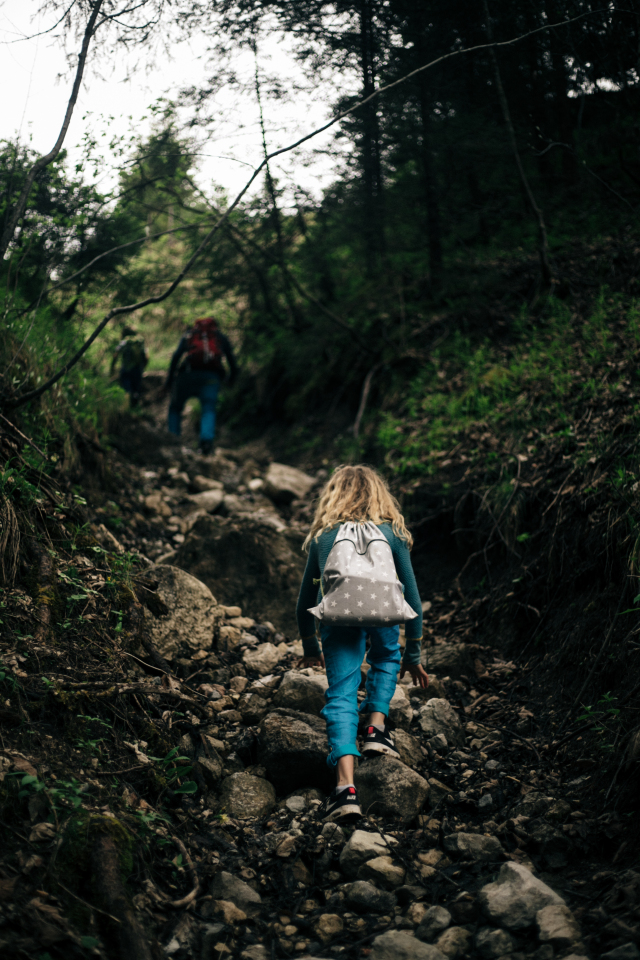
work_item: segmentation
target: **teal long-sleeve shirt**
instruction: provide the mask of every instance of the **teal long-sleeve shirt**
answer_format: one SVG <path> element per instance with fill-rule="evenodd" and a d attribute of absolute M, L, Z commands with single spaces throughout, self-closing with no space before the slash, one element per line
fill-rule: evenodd
<path fill-rule="evenodd" d="M 302 639 L 305 656 L 319 656 L 320 648 L 315 632 L 315 619 L 308 609 L 320 602 L 322 596 L 316 582 L 322 578 L 328 556 L 337 535 L 340 523 L 324 532 L 311 543 L 297 603 L 296 613 L 299 632 Z M 406 665 L 420 664 L 422 629 L 422 607 L 409 552 L 406 541 L 395 535 L 391 523 L 383 523 L 378 526 L 390 545 L 398 577 L 404 588 L 405 599 L 418 616 L 405 622 L 406 645 L 403 660 Z"/>

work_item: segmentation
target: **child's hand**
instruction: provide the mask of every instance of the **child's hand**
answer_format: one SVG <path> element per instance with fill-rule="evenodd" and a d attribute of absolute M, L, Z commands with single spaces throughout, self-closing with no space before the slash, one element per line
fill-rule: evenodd
<path fill-rule="evenodd" d="M 402 663 L 400 677 L 401 681 L 406 672 L 409 672 L 416 687 L 418 685 L 425 690 L 428 686 L 429 681 L 428 674 L 420 664 L 414 664 L 416 665 Z"/>
<path fill-rule="evenodd" d="M 322 653 L 318 656 L 303 656 L 299 661 L 297 665 L 300 667 L 321 666 L 324 670 L 325 666 L 325 661 Z"/>

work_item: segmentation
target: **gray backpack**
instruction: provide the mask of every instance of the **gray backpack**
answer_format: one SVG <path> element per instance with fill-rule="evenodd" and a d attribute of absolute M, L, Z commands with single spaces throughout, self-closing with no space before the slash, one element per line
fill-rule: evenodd
<path fill-rule="evenodd" d="M 345 522 L 341 525 L 327 559 L 322 580 L 322 602 L 309 610 L 316 618 L 327 624 L 357 626 L 393 626 L 414 618 L 418 615 L 404 599 L 403 588 L 397 576 L 391 548 L 385 536 L 374 523 Z"/>

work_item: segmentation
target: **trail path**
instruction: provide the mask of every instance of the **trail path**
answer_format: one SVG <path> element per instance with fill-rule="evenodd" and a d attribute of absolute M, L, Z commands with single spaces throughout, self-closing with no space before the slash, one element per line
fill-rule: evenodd
<path fill-rule="evenodd" d="M 156 846 L 129 882 L 136 914 L 158 956 L 189 958 L 369 957 L 373 960 L 524 957 L 546 960 L 571 956 L 631 960 L 638 958 L 640 873 L 614 867 L 625 845 L 624 826 L 613 813 L 596 817 L 585 798 L 590 772 L 565 780 L 558 740 L 554 741 L 551 711 L 532 706 L 528 668 L 473 642 L 473 606 L 419 584 L 425 603 L 425 649 L 431 681 L 427 692 L 399 682 L 390 710 L 401 762 L 383 758 L 359 764 L 356 780 L 366 815 L 356 829 L 320 824 L 314 815 L 329 786 L 324 725 L 319 715 L 327 682 L 321 669 L 301 669 L 292 613 L 303 562 L 299 547 L 325 470 L 306 473 L 272 464 L 263 445 L 218 451 L 206 458 L 173 441 L 156 423 L 134 419 L 115 441 L 125 460 L 119 465 L 120 490 L 92 511 L 92 533 L 115 558 L 124 547 L 148 558 L 134 582 L 139 625 L 119 667 L 83 680 L 72 668 L 59 690 L 86 688 L 95 699 L 116 695 L 131 704 L 142 723 L 189 764 L 196 792 L 180 796 L 163 786 L 161 796 L 173 796 L 172 823 L 157 819 L 150 785 L 176 768 L 153 757 L 137 726 L 90 762 L 81 749 L 64 761 L 85 786 L 85 809 L 135 817 L 146 824 Z M 6 772 L 37 767 L 47 755 L 44 738 L 18 750 L 5 743 L 2 763 Z M 34 844 L 44 862 L 55 851 L 55 827 L 45 837 L 31 837 L 23 852 L 23 872 Z M 85 566 L 74 555 L 74 572 L 86 585 L 97 577 L 89 553 Z M 18 955 L 24 944 L 8 925 L 0 943 Z M 14 665 L 26 688 L 36 675 L 18 659 Z"/>

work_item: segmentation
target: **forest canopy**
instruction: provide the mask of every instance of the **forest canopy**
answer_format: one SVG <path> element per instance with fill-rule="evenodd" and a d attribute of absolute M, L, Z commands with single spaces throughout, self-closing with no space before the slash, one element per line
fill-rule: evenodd
<path fill-rule="evenodd" d="M 152 134 L 137 141 L 120 169 L 117 190 L 104 195 L 66 167 L 64 147 L 45 165 L 19 142 L 3 142 L 0 158 L 0 225 L 11 234 L 2 268 L 4 321 L 13 339 L 1 387 L 6 404 L 21 403 L 99 326 L 111 344 L 131 304 L 150 303 L 137 314 L 153 341 L 157 364 L 165 363 L 177 333 L 205 309 L 227 323 L 241 354 L 244 372 L 234 406 L 236 417 L 257 413 L 262 424 L 303 414 L 355 417 L 373 382 L 380 406 L 423 367 L 440 335 L 433 313 L 455 304 L 457 334 L 477 336 L 465 305 L 481 296 L 489 265 L 507 251 L 515 264 L 539 263 L 516 298 L 565 297 L 570 286 L 556 259 L 570 237 L 596 237 L 632 222 L 640 195 L 636 98 L 640 20 L 630 4 L 460 2 L 417 4 L 396 0 L 323 3 L 252 0 L 166 4 L 148 0 L 128 10 L 98 0 L 46 7 L 68 43 L 82 44 L 89 64 L 106 64 L 124 44 L 139 58 L 196 34 L 212 38 L 203 84 L 157 106 Z M 256 49 L 266 30 L 291 44 L 306 79 L 319 81 L 323 70 L 358 78 L 359 91 L 326 104 L 328 118 L 348 112 L 334 127 L 335 175 L 329 188 L 315 196 L 282 182 L 269 161 L 231 213 L 225 190 L 200 186 L 194 135 L 213 107 L 215 91 L 230 78 L 238 52 Z M 279 89 L 259 73 L 257 57 L 253 92 L 260 109 L 263 156 L 281 145 L 269 142 L 266 118 Z M 81 362 L 101 370 L 105 349 L 98 338 Z M 36 347 L 42 334 L 52 346 L 43 357 Z M 300 116 L 299 135 L 311 132 Z"/>

